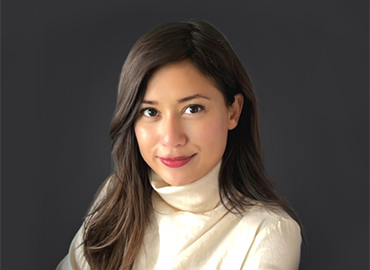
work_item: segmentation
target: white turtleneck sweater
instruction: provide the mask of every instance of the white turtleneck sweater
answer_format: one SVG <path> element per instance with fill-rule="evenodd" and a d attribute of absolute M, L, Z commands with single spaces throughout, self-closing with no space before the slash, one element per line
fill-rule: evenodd
<path fill-rule="evenodd" d="M 205 176 L 194 182 L 184 186 L 170 186 L 156 174 L 152 172 L 151 183 L 154 190 L 152 199 L 154 211 L 152 218 L 151 225 L 147 228 L 143 243 L 134 265 L 134 270 L 201 269 L 214 270 L 218 269 L 227 270 L 297 270 L 299 265 L 301 240 L 300 227 L 288 214 L 280 210 L 273 210 L 255 201 L 250 201 L 256 204 L 246 209 L 242 216 L 235 215 L 227 211 L 220 201 L 217 179 L 220 167 L 220 163 Z M 83 227 L 81 227 L 71 243 L 69 253 L 58 266 L 56 270 L 91 270 L 83 256 L 82 241 Z"/>

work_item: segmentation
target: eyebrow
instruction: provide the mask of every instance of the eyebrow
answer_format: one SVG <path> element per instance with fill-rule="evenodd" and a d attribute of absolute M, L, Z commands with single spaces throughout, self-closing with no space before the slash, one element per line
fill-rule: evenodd
<path fill-rule="evenodd" d="M 190 96 L 182 98 L 182 99 L 177 100 L 179 104 L 180 103 L 181 103 L 189 101 L 193 99 L 199 98 L 203 98 L 209 100 L 211 99 L 207 97 L 199 94 L 195 94 L 195 95 Z"/>
<path fill-rule="evenodd" d="M 203 98 L 209 100 L 210 100 L 210 98 L 203 95 L 198 94 L 194 94 L 196 95 L 193 95 L 179 99 L 179 100 L 176 101 L 179 103 L 181 103 L 189 101 L 193 99 L 199 98 Z M 156 101 L 143 100 L 142 103 L 153 105 L 158 105 L 158 102 Z"/>

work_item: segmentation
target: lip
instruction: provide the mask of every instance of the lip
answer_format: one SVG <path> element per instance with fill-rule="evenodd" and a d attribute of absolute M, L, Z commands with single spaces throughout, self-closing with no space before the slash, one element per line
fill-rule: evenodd
<path fill-rule="evenodd" d="M 194 153 L 193 155 L 189 156 L 170 157 L 159 157 L 162 163 L 168 167 L 172 168 L 176 168 L 181 167 L 187 164 L 195 155 Z"/>

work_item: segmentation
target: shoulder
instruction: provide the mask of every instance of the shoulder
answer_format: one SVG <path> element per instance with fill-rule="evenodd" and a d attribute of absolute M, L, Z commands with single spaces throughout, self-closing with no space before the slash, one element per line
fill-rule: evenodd
<path fill-rule="evenodd" d="M 293 252 L 299 254 L 302 240 L 301 235 L 301 229 L 298 223 L 283 210 L 279 208 L 270 207 L 259 202 L 253 201 L 254 205 L 249 207 L 245 210 L 241 219 L 239 222 L 239 230 L 241 230 L 242 234 L 253 238 L 253 246 L 261 248 L 265 250 L 269 249 L 276 250 L 278 249 L 285 252 Z"/>
<path fill-rule="evenodd" d="M 113 175 L 109 175 L 105 180 L 100 186 L 94 196 L 94 198 L 89 208 L 88 213 L 92 213 L 98 207 L 101 202 L 103 202 L 114 184 L 115 183 Z"/>
<path fill-rule="evenodd" d="M 258 265 L 258 269 L 270 269 L 266 266 L 274 265 L 275 269 L 298 269 L 300 257 L 301 239 L 301 229 L 297 222 L 287 214 L 284 210 L 267 206 L 258 202 L 253 206 L 249 207 L 243 214 L 243 216 L 240 221 L 241 229 L 248 235 L 252 234 L 253 240 L 247 256 L 246 256 L 243 269 L 255 269 L 252 265 Z"/>
<path fill-rule="evenodd" d="M 255 227 L 256 231 L 259 232 L 265 229 L 271 228 L 275 226 L 284 226 L 294 228 L 300 232 L 300 228 L 297 222 L 288 214 L 280 208 L 276 207 L 268 206 L 260 202 L 254 201 L 250 201 L 253 205 L 246 208 L 242 215 L 241 222 L 249 227 Z"/>

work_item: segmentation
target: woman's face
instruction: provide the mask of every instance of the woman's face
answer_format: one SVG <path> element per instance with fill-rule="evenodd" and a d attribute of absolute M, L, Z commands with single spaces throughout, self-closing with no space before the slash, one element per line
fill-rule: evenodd
<path fill-rule="evenodd" d="M 195 181 L 206 175 L 221 159 L 226 146 L 228 131 L 236 127 L 243 102 L 243 96 L 239 94 L 235 96 L 236 100 L 230 107 L 226 106 L 222 93 L 217 89 L 212 81 L 203 75 L 188 61 L 183 61 L 166 65 L 157 70 L 151 77 L 148 82 L 144 98 L 139 111 L 139 115 L 135 124 L 135 133 L 142 157 L 151 168 L 170 185 L 177 186 L 185 185 Z"/>

